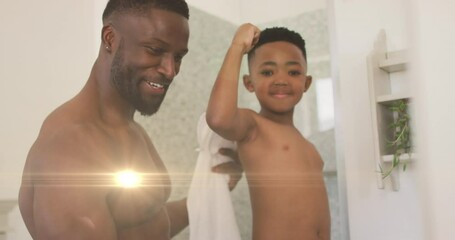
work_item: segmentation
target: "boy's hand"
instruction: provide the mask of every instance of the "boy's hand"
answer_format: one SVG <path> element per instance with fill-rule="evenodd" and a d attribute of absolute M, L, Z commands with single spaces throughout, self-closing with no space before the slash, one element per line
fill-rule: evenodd
<path fill-rule="evenodd" d="M 232 45 L 237 45 L 241 47 L 242 49 L 242 53 L 245 54 L 249 52 L 254 46 L 257 42 L 259 38 L 260 33 L 260 29 L 258 28 L 254 25 L 249 23 L 244 23 L 246 24 L 243 24 L 238 28 L 236 33 L 232 42 Z"/>

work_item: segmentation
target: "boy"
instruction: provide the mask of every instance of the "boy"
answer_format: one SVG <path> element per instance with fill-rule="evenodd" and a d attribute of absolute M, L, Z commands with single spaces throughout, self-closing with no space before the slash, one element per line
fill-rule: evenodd
<path fill-rule="evenodd" d="M 253 240 L 311 240 L 315 239 L 324 240 L 330 239 L 330 216 L 327 195 L 322 172 L 323 162 L 315 147 L 302 136 L 293 123 L 294 108 L 311 85 L 312 77 L 307 75 L 307 67 L 305 43 L 299 34 L 284 28 L 272 28 L 261 31 L 252 24 L 244 24 L 238 29 L 228 50 L 216 81 L 209 101 L 206 118 L 209 125 L 213 130 L 223 137 L 237 142 L 239 154 L 249 185 L 253 216 Z M 259 113 L 248 109 L 240 109 L 237 105 L 238 78 L 243 55 L 248 53 L 249 74 L 243 77 L 244 84 L 248 91 L 255 93 L 260 103 L 261 108 Z"/>

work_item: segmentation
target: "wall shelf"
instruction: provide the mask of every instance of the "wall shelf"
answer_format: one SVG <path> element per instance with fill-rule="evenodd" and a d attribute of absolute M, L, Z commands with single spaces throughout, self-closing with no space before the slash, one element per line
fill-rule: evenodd
<path fill-rule="evenodd" d="M 411 162 L 413 160 L 417 158 L 417 157 L 416 153 L 410 153 L 412 154 L 405 153 L 400 156 L 400 162 L 405 163 Z M 392 162 L 393 160 L 393 155 L 391 154 L 387 155 L 382 155 L 381 157 L 383 162 Z"/>
<path fill-rule="evenodd" d="M 400 72 L 406 72 L 408 61 L 408 57 L 407 50 L 391 51 L 387 51 L 386 36 L 385 31 L 381 29 L 374 45 L 373 49 L 367 57 L 368 77 L 370 96 L 370 101 L 372 120 L 374 151 L 374 157 L 377 175 L 377 186 L 380 190 L 385 188 L 385 181 L 389 178 L 392 185 L 393 190 L 399 191 L 399 181 L 398 166 L 388 177 L 384 178 L 381 173 L 381 168 L 387 169 L 391 166 L 393 158 L 392 152 L 387 145 L 387 140 L 392 139 L 393 135 L 393 130 L 389 128 L 390 124 L 394 121 L 394 114 L 389 108 L 393 102 L 400 100 L 411 101 L 411 96 L 409 92 L 405 92 L 409 87 L 408 79 L 403 79 L 405 84 L 405 90 L 395 91 L 393 81 L 390 76 L 395 73 Z M 415 158 L 415 154 L 411 154 L 411 159 L 407 153 L 401 155 L 399 163 L 410 163 Z M 406 74 L 400 77 L 406 78 Z"/>
<path fill-rule="evenodd" d="M 403 93 L 399 94 L 392 94 L 377 96 L 376 98 L 376 102 L 381 104 L 388 105 L 389 105 L 395 101 L 399 100 L 403 100 L 410 99 L 410 95 L 406 93 Z"/>
<path fill-rule="evenodd" d="M 386 54 L 386 58 L 381 60 L 379 63 L 379 68 L 389 73 L 397 72 L 406 70 L 408 60 L 407 59 L 407 54 L 406 50 L 399 50 L 401 51 L 387 52 Z"/>

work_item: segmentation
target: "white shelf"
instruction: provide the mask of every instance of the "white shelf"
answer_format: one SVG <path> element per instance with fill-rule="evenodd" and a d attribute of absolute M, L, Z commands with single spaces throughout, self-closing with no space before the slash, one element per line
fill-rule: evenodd
<path fill-rule="evenodd" d="M 417 157 L 416 153 L 410 153 L 412 154 L 405 153 L 400 155 L 400 162 L 405 163 L 411 162 L 412 161 L 416 159 Z M 382 161 L 385 162 L 390 162 L 390 164 L 393 160 L 393 155 L 383 155 L 382 157 Z"/>
<path fill-rule="evenodd" d="M 389 106 L 395 101 L 404 99 L 408 100 L 412 100 L 408 90 L 410 84 L 406 74 L 395 74 L 395 78 L 391 79 L 392 73 L 406 71 L 408 60 L 407 50 L 388 51 L 385 31 L 381 30 L 367 59 L 368 77 L 372 123 L 374 150 L 373 156 L 375 163 L 377 175 L 377 187 L 384 190 L 386 182 L 391 182 L 392 187 L 395 191 L 399 190 L 400 182 L 398 169 L 394 169 L 388 177 L 384 179 L 381 173 L 381 168 L 390 166 L 393 159 L 393 155 L 386 155 L 391 152 L 387 144 L 387 140 L 393 136 L 393 132 L 389 126 L 394 120 L 394 115 Z M 400 162 L 411 162 L 415 157 L 413 153 L 410 159 L 407 153 L 400 156 Z M 396 81 L 397 78 L 401 84 L 400 92 L 394 92 L 392 81 Z"/>
<path fill-rule="evenodd" d="M 387 52 L 386 54 L 386 58 L 379 62 L 379 68 L 389 73 L 397 72 L 406 70 L 408 60 L 407 59 L 407 55 L 406 50 L 399 50 L 401 51 Z"/>
<path fill-rule="evenodd" d="M 397 100 L 408 99 L 410 98 L 410 95 L 408 94 L 403 93 L 401 94 L 392 94 L 377 96 L 376 101 L 376 102 L 387 105 L 388 104 L 392 102 Z"/>

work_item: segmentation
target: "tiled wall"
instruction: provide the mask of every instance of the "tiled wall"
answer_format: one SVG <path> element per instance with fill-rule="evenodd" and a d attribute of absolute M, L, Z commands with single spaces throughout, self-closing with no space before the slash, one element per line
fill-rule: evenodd
<path fill-rule="evenodd" d="M 145 127 L 173 178 L 173 189 L 172 200 L 186 197 L 197 155 L 196 125 L 200 114 L 205 110 L 210 92 L 225 53 L 237 28 L 232 24 L 194 8 L 190 8 L 190 25 L 191 33 L 189 47 L 190 51 L 184 60 L 180 73 L 174 81 L 159 112 L 153 116 L 145 118 L 139 115 L 135 118 Z M 258 26 L 262 28 L 272 26 L 285 26 L 300 33 L 306 39 L 309 64 L 309 74 L 313 75 L 314 80 L 330 77 L 329 52 L 329 40 L 326 14 L 325 10 L 319 10 Z M 316 117 L 316 100 L 314 88 L 308 91 L 297 108 L 295 122 L 304 135 L 312 141 L 319 150 L 327 166 L 335 166 L 335 151 L 333 129 L 325 132 L 318 132 Z M 251 239 L 251 215 L 247 184 L 244 178 L 232 193 L 235 208 L 243 240 Z M 326 182 L 330 197 L 332 220 L 332 240 L 338 239 L 338 196 L 336 174 L 331 173 L 326 176 Z M 258 104 L 254 94 L 250 94 L 240 86 L 240 105 L 258 110 Z M 174 239 L 180 240 L 188 239 L 188 229 Z M 242 73 L 246 73 L 245 64 Z"/>
<path fill-rule="evenodd" d="M 143 117 L 137 114 L 136 119 L 145 127 L 167 168 L 173 178 L 173 189 L 171 199 L 178 199 L 186 197 L 197 157 L 197 151 L 196 127 L 200 115 L 205 111 L 212 86 L 222 62 L 226 50 L 237 27 L 232 24 L 194 8 L 190 8 L 190 33 L 189 52 L 183 60 L 180 73 L 174 80 L 160 109 L 156 114 L 150 117 Z M 182 240 L 188 239 L 188 228 L 175 239 Z"/>

